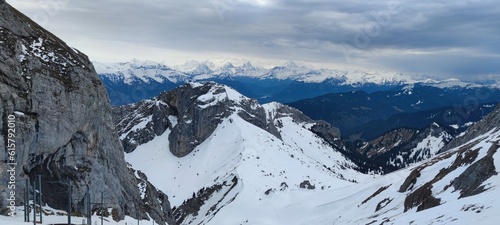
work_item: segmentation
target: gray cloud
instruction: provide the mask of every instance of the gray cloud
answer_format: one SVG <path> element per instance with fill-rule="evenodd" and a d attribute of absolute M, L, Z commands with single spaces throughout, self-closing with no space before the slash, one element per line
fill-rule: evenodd
<path fill-rule="evenodd" d="M 244 57 L 300 60 L 320 63 L 424 73 L 440 76 L 452 76 L 470 80 L 492 74 L 500 75 L 500 4 L 493 0 L 480 1 L 476 0 L 442 1 L 425 0 L 389 1 L 377 0 L 373 1 L 307 0 L 182 0 L 151 0 L 147 1 L 113 0 L 87 1 L 55 0 L 11 0 L 10 3 L 36 20 L 42 18 L 49 29 L 96 60 L 125 60 L 133 58 L 160 60 L 171 58 L 223 57 L 227 55 L 237 55 Z M 47 5 L 57 6 L 48 11 Z"/>

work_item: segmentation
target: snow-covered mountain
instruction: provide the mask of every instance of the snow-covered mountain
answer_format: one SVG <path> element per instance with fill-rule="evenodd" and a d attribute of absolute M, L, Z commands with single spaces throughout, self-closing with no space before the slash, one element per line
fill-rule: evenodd
<path fill-rule="evenodd" d="M 210 83 L 189 83 L 170 92 L 166 92 L 153 99 L 113 109 L 117 129 L 127 152 L 126 159 L 132 166 L 147 175 L 151 183 L 169 195 L 176 220 L 181 224 L 397 224 L 468 224 L 475 222 L 490 224 L 500 219 L 498 197 L 500 182 L 495 165 L 500 163 L 496 150 L 500 145 L 500 108 L 496 108 L 492 114 L 470 128 L 468 132 L 449 144 L 450 149 L 439 154 L 444 149 L 437 139 L 445 135 L 434 125 L 418 144 L 420 150 L 411 153 L 422 155 L 422 159 L 427 158 L 425 151 L 432 152 L 429 159 L 386 175 L 360 172 L 362 167 L 343 145 L 338 130 L 323 122 L 313 121 L 297 110 L 278 103 L 261 104 L 240 94 L 229 86 Z"/>
<path fill-rule="evenodd" d="M 106 77 L 113 81 L 117 82 L 120 81 L 125 83 L 130 84 L 135 81 L 142 81 L 148 83 L 155 81 L 161 83 L 167 80 L 174 83 L 180 82 L 184 81 L 186 76 L 182 72 L 178 72 L 163 64 L 150 61 L 140 61 L 135 59 L 131 61 L 123 63 L 124 62 L 105 64 L 94 62 L 94 66 L 96 70 L 100 74 L 106 74 Z"/>
<path fill-rule="evenodd" d="M 358 149 L 358 151 L 369 158 L 377 161 L 389 167 L 389 170 L 395 170 L 403 168 L 415 163 L 434 157 L 444 146 L 454 139 L 454 129 L 446 127 L 442 127 L 435 122 L 425 129 L 420 129 L 400 128 L 389 132 L 379 137 L 367 142 L 359 143 L 362 145 Z"/>
<path fill-rule="evenodd" d="M 250 61 L 242 59 L 194 61 L 189 61 L 183 64 L 168 66 L 162 63 L 134 59 L 130 62 L 110 63 L 105 63 L 93 62 L 98 73 L 105 76 L 113 74 L 124 78 L 125 82 L 130 82 L 134 79 L 140 79 L 144 81 L 148 81 L 146 77 L 156 78 L 161 77 L 172 82 L 179 82 L 177 75 L 182 74 L 183 81 L 195 81 L 225 75 L 251 77 L 264 79 L 269 78 L 282 79 L 289 79 L 306 82 L 315 83 L 320 83 L 326 80 L 338 80 L 340 85 L 352 85 L 377 84 L 381 85 L 390 84 L 397 84 L 426 83 L 440 85 L 451 86 L 456 85 L 465 86 L 470 84 L 454 79 L 440 81 L 435 78 L 426 75 L 414 74 L 407 74 L 395 72 L 351 70 L 328 69 L 324 68 L 318 69 L 305 64 L 288 61 L 281 65 L 267 66 L 255 66 Z M 171 70 L 177 72 L 172 74 Z"/>
<path fill-rule="evenodd" d="M 154 97 L 163 91 L 170 90 L 187 82 L 196 81 L 213 81 L 231 86 L 240 92 L 263 103 L 274 101 L 285 102 L 291 102 L 328 93 L 356 90 L 362 90 L 368 92 L 391 89 L 395 87 L 418 84 L 443 88 L 471 88 L 481 86 L 473 83 L 463 82 L 456 79 L 439 80 L 430 76 L 418 74 L 409 74 L 394 72 L 330 69 L 322 68 L 318 69 L 303 63 L 288 61 L 282 64 L 268 65 L 263 66 L 243 59 L 230 59 L 225 60 L 189 61 L 180 65 L 167 65 L 155 62 L 135 60 L 128 62 L 106 64 L 94 62 L 96 70 L 100 75 L 110 95 L 112 104 L 117 105 L 127 104 Z"/>
<path fill-rule="evenodd" d="M 226 86 L 213 83 L 190 83 L 167 93 L 163 93 L 155 99 L 126 106 L 115 107 L 114 111 L 118 130 L 126 150 L 126 159 L 135 168 L 147 174 L 150 181 L 170 196 L 170 202 L 176 207 L 175 214 L 179 222 L 188 223 L 197 223 L 232 224 L 252 218 L 250 214 L 244 219 L 239 215 L 233 216 L 232 206 L 241 205 L 245 208 L 261 208 L 261 213 L 269 213 L 265 206 L 270 203 L 266 200 L 270 196 L 284 196 L 294 193 L 305 196 L 330 189 L 344 187 L 357 182 L 363 182 L 371 176 L 358 172 L 359 166 L 341 153 L 342 145 L 338 130 L 322 122 L 311 120 L 298 111 L 279 103 L 272 103 L 261 105 Z"/>

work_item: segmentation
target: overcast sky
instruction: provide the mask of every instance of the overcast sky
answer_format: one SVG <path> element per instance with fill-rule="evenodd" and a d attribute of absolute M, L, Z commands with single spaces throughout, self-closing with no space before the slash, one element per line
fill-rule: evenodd
<path fill-rule="evenodd" d="M 467 80 L 500 78 L 500 5 L 498 0 L 451 0 L 447 1 L 425 0 L 392 1 L 328 0 L 114 0 L 8 0 L 6 1 L 63 39 L 71 46 L 83 51 L 94 61 L 108 62 L 128 61 L 134 58 L 145 60 L 180 62 L 191 59 L 199 60 L 232 57 L 267 60 L 295 60 L 322 64 L 330 67 L 343 66 L 347 67 L 422 73 L 435 76 L 454 77 Z"/>

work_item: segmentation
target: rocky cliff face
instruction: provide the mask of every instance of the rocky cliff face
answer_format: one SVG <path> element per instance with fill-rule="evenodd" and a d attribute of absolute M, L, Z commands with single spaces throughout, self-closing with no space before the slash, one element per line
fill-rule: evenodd
<path fill-rule="evenodd" d="M 149 176 L 152 183 L 173 197 L 171 201 L 175 207 L 174 215 L 178 223 L 187 224 L 240 224 L 246 216 L 254 217 L 255 211 L 240 207 L 242 203 L 256 209 L 268 210 L 269 204 L 265 199 L 280 195 L 286 195 L 290 191 L 321 191 L 329 189 L 336 185 L 343 185 L 357 182 L 359 166 L 343 154 L 343 148 L 339 130 L 322 121 L 314 121 L 295 109 L 276 102 L 260 105 L 254 100 L 246 97 L 227 86 L 211 82 L 203 83 L 188 83 L 169 92 L 164 92 L 154 99 L 112 109 L 119 134 L 128 152 L 125 157 L 129 163 Z M 262 221 L 252 221 L 256 224 L 266 224 Z M 232 220 L 236 217 L 242 218 L 239 222 Z M 266 223 L 279 224 L 275 222 Z"/>
<path fill-rule="evenodd" d="M 202 83 L 196 83 L 187 84 L 168 92 L 164 92 L 152 100 L 148 100 L 125 106 L 114 107 L 113 112 L 118 131 L 120 135 L 126 152 L 131 152 L 139 145 L 148 142 L 168 129 L 172 131 L 169 136 L 169 150 L 176 156 L 181 157 L 187 155 L 198 145 L 211 135 L 219 123 L 233 112 L 237 112 L 241 118 L 279 137 L 279 134 L 273 124 L 267 121 L 264 109 L 255 100 L 244 97 L 229 87 L 210 82 Z"/>
<path fill-rule="evenodd" d="M 107 93 L 88 58 L 77 50 L 69 47 L 61 40 L 38 25 L 3 1 L 0 2 L 0 125 L 3 129 L 0 141 L 1 154 L 0 169 L 0 180 L 8 179 L 6 171 L 8 161 L 5 153 L 7 137 L 6 121 L 10 114 L 16 116 L 16 177 L 17 181 L 16 190 L 23 190 L 22 180 L 42 175 L 44 181 L 54 181 L 63 183 L 42 182 L 42 190 L 52 190 L 65 189 L 70 181 L 73 192 L 73 208 L 78 212 L 82 207 L 84 193 L 88 191 L 95 196 L 103 190 L 106 194 L 106 206 L 113 209 L 114 220 L 120 219 L 127 215 L 143 218 L 147 218 L 146 211 L 158 222 L 170 222 L 170 209 L 165 195 L 148 186 L 149 194 L 158 198 L 149 200 L 141 198 L 137 184 L 145 181 L 135 177 L 132 170 L 128 168 L 125 162 L 121 144 L 115 132 L 111 116 L 111 109 Z M 67 196 L 48 191 L 44 195 L 44 199 L 50 206 L 65 209 Z M 1 182 L 0 189 L 3 200 L 7 195 L 6 182 Z M 159 202 L 160 196 L 163 200 L 163 207 L 151 208 L 152 202 Z"/>
<path fill-rule="evenodd" d="M 326 143 L 356 164 L 356 169 L 362 172 L 378 171 L 386 164 L 378 164 L 366 158 L 356 151 L 352 151 L 345 146 L 338 129 L 323 121 L 312 120 L 297 109 L 278 103 L 271 103 L 260 105 L 256 100 L 245 97 L 229 87 L 211 82 L 203 83 L 190 83 L 179 87 L 171 91 L 162 93 L 154 99 L 142 101 L 134 104 L 113 107 L 113 117 L 124 148 L 127 153 L 133 152 L 137 147 L 150 141 L 169 130 L 169 142 L 165 143 L 172 154 L 178 157 L 182 157 L 188 154 L 211 135 L 223 119 L 234 113 L 244 120 L 264 130 L 280 139 L 282 135 L 280 130 L 283 126 L 282 119 L 290 117 L 296 123 L 314 124 L 306 128 L 316 135 Z"/>
<path fill-rule="evenodd" d="M 234 112 L 244 120 L 268 132 L 281 139 L 278 129 L 280 125 L 279 118 L 290 116 L 296 121 L 314 123 L 310 130 L 316 133 L 330 143 L 342 147 L 339 130 L 322 121 L 314 121 L 296 109 L 277 103 L 270 103 L 273 108 L 273 113 L 267 113 L 264 107 L 255 100 L 245 97 L 229 87 L 211 82 L 204 83 L 192 83 L 181 86 L 171 91 L 162 93 L 154 99 L 142 101 L 138 103 L 122 106 L 113 107 L 113 117 L 124 148 L 127 153 L 132 152 L 138 145 L 146 143 L 167 130 L 171 130 L 169 137 L 169 149 L 176 157 L 182 157 L 188 154 L 214 132 L 218 124 Z"/>

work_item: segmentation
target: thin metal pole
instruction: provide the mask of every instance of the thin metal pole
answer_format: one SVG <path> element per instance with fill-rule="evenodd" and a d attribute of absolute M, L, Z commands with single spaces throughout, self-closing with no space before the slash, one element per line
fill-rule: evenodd
<path fill-rule="evenodd" d="M 27 222 L 30 222 L 30 203 L 29 205 L 30 198 L 29 193 L 30 195 L 30 188 L 29 184 L 30 182 L 28 177 L 27 184 L 27 192 L 28 190 L 27 197 L 27 210 L 28 208 L 27 215 Z"/>
<path fill-rule="evenodd" d="M 36 225 L 36 187 L 35 189 L 36 185 L 36 181 L 33 181 L 33 224 Z"/>
<path fill-rule="evenodd" d="M 101 225 L 103 225 L 103 191 L 101 191 Z"/>
<path fill-rule="evenodd" d="M 86 214 L 87 219 L 86 222 L 87 220 L 86 224 L 89 225 L 89 217 L 90 213 L 88 207 L 89 202 L 88 199 L 88 189 L 86 193 L 85 192 L 84 203 L 85 203 L 84 206 Z"/>
<path fill-rule="evenodd" d="M 68 210 L 67 208 L 68 212 L 68 225 L 71 225 L 71 210 L 72 200 L 72 196 L 71 198 L 72 194 L 71 181 L 72 180 L 68 179 Z"/>
<path fill-rule="evenodd" d="M 43 212 L 42 205 L 43 207 L 42 196 L 42 188 L 41 184 L 42 178 L 41 180 L 41 175 L 38 175 L 39 189 L 40 196 L 39 197 L 40 213 L 40 223 L 42 223 L 42 216 Z"/>
<path fill-rule="evenodd" d="M 92 217 L 91 219 L 92 214 L 91 203 L 90 193 L 88 189 L 87 194 L 88 201 L 87 199 L 88 205 L 87 204 L 88 214 L 88 225 L 91 225 L 91 221 Z"/>
<path fill-rule="evenodd" d="M 28 189 L 29 182 L 27 178 L 25 181 L 24 202 L 24 220 L 25 222 L 29 222 L 29 217 L 28 206 L 29 196 L 28 198 L 29 192 L 29 187 Z"/>

